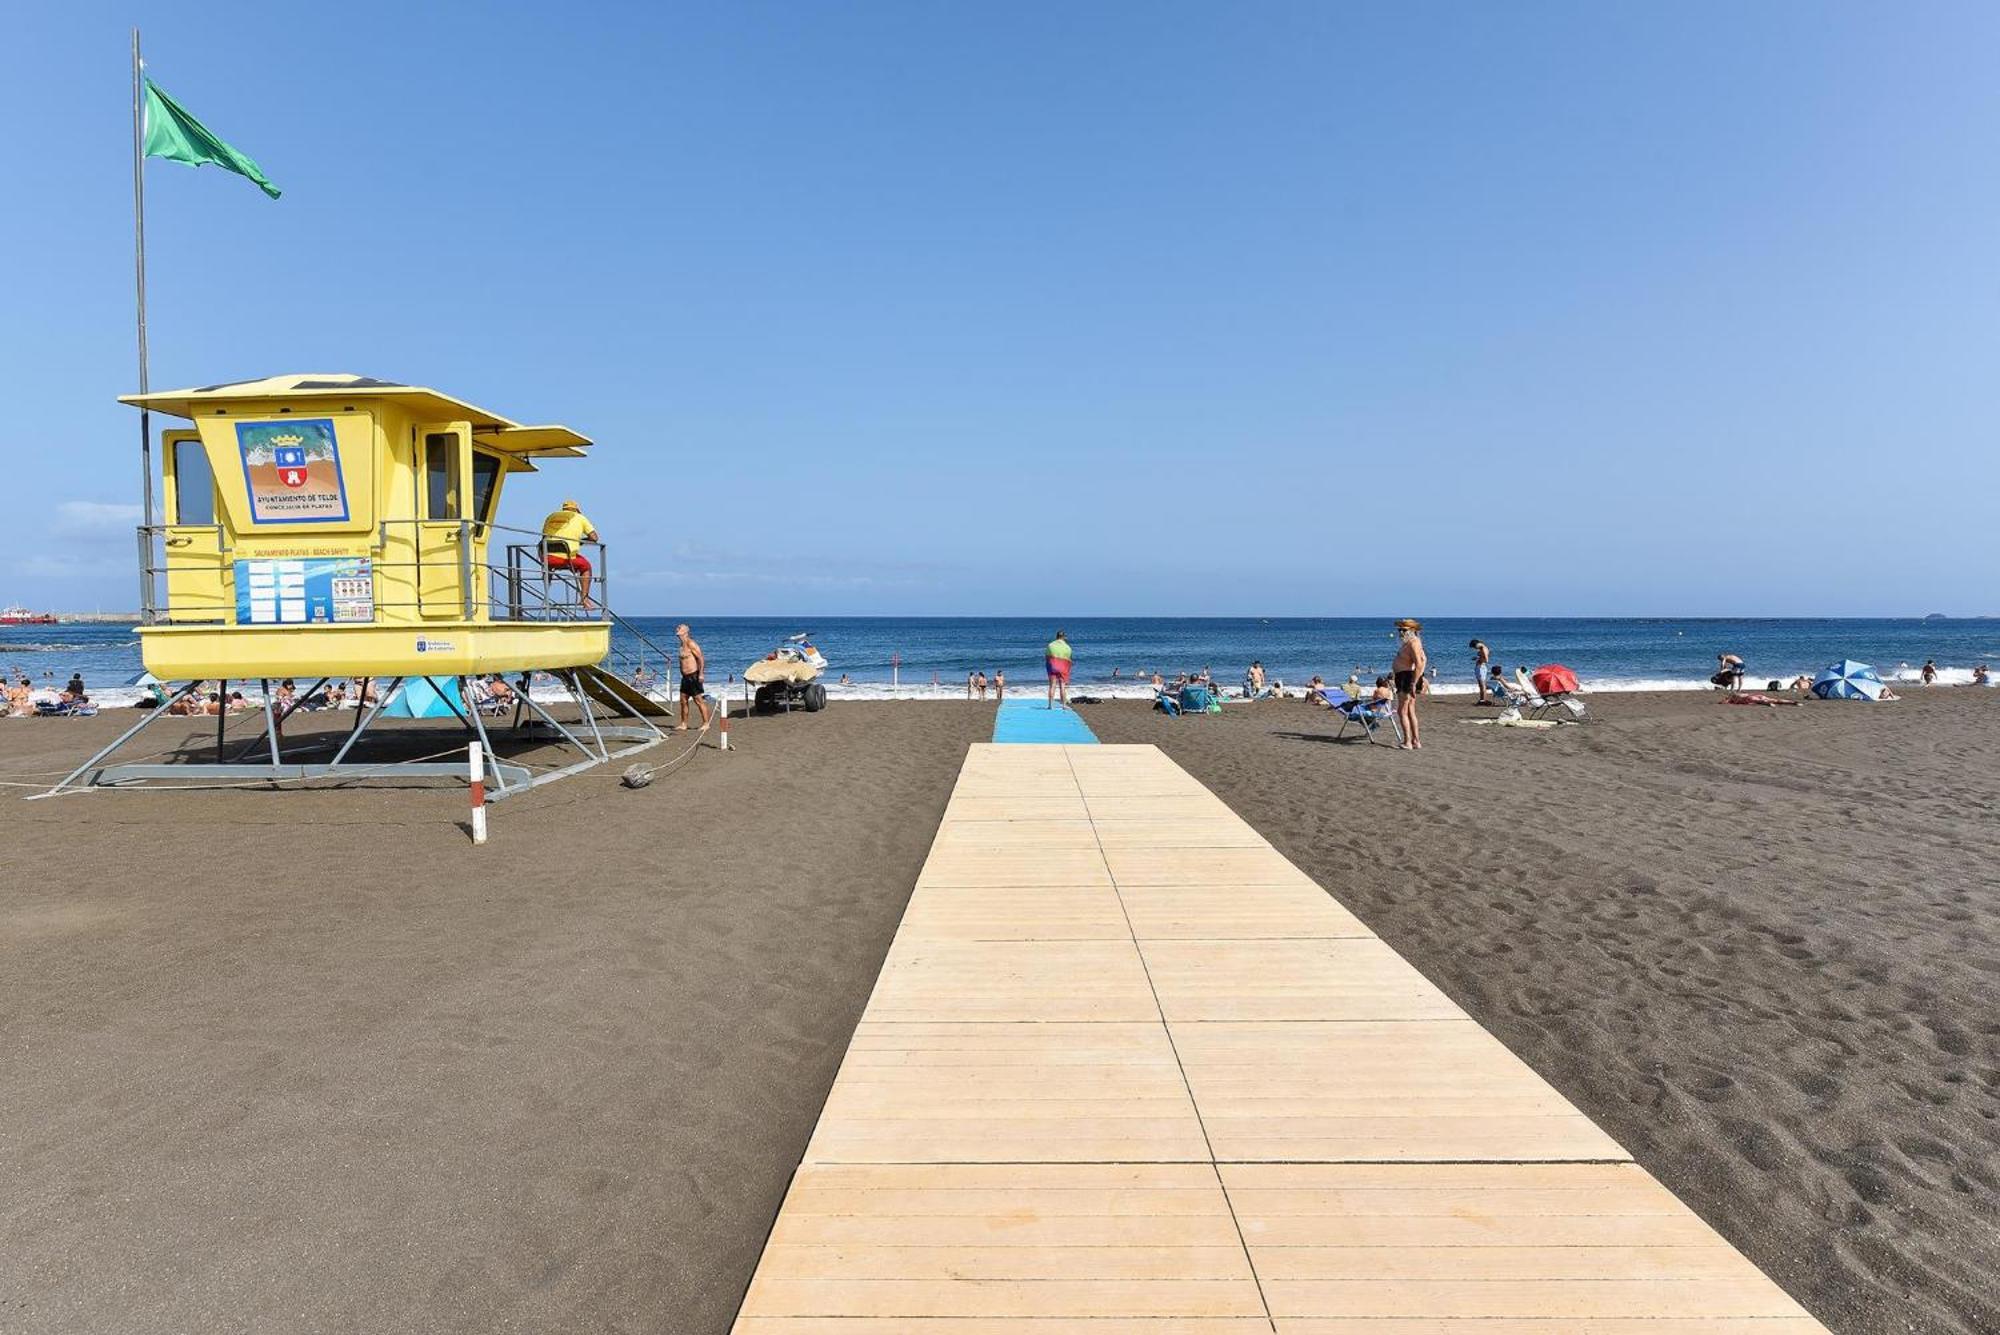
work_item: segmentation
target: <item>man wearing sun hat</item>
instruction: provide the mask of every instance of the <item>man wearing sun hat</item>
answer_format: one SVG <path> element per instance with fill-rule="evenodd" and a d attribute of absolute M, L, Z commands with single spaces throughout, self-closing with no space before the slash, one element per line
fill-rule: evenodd
<path fill-rule="evenodd" d="M 1421 639 L 1421 622 L 1413 618 L 1402 618 L 1395 623 L 1395 631 L 1399 641 L 1398 650 L 1392 666 L 1395 691 L 1395 709 L 1403 734 L 1402 749 L 1421 749 L 1417 713 L 1417 696 L 1424 688 L 1424 675 L 1428 666 L 1427 653 Z"/>
<path fill-rule="evenodd" d="M 548 516 L 542 527 L 542 546 L 547 569 L 568 571 L 576 575 L 583 609 L 590 612 L 594 607 L 589 596 L 593 567 L 582 551 L 582 544 L 599 542 L 598 534 L 574 499 L 565 499 L 560 509 Z"/>

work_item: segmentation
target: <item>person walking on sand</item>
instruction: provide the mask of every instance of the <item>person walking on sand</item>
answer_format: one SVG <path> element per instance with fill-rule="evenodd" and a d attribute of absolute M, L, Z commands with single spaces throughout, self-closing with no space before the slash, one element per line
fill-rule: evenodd
<path fill-rule="evenodd" d="M 1921 679 L 1924 686 L 1928 687 L 1934 684 L 1937 676 L 1937 669 L 1934 659 L 1927 659 L 1921 670 Z"/>
<path fill-rule="evenodd" d="M 1412 618 L 1403 618 L 1394 623 L 1399 645 L 1392 669 L 1396 698 L 1396 713 L 1404 734 L 1402 749 L 1421 749 L 1416 698 L 1424 686 L 1424 673 L 1428 666 L 1427 654 L 1421 639 L 1421 622 Z"/>
<path fill-rule="evenodd" d="M 705 655 L 701 647 L 693 637 L 688 623 L 681 623 L 676 626 L 681 677 L 677 731 L 687 731 L 689 722 L 689 703 L 692 698 L 699 712 L 703 732 L 711 726 L 711 713 L 705 697 L 703 678 L 705 667 Z"/>
<path fill-rule="evenodd" d="M 1063 629 L 1058 629 L 1046 650 L 1046 660 L 1048 707 L 1053 710 L 1057 705 L 1059 696 L 1063 707 L 1067 708 L 1067 689 L 1073 664 L 1073 652 Z"/>
<path fill-rule="evenodd" d="M 1480 639 L 1475 638 L 1469 641 L 1469 646 L 1473 653 L 1474 674 L 1477 691 L 1476 704 L 1482 705 L 1490 703 L 1486 682 L 1491 655 L 1489 647 Z"/>

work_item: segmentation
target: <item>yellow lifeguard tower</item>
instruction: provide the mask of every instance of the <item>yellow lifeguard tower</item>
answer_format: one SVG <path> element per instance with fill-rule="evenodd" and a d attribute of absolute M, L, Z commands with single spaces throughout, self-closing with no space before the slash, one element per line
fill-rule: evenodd
<path fill-rule="evenodd" d="M 161 507 L 141 528 L 143 623 L 138 632 L 144 665 L 171 690 L 157 710 L 59 786 L 212 776 L 333 778 L 391 767 L 345 763 L 368 724 L 399 697 L 422 690 L 492 748 L 479 704 L 489 677 L 519 675 L 513 729 L 545 727 L 583 752 L 584 760 L 544 774 L 495 756 L 496 796 L 630 753 L 661 741 L 662 704 L 601 666 L 612 648 L 609 572 L 601 542 L 581 545 L 596 578 L 586 600 L 570 568 L 552 568 L 541 531 L 507 528 L 496 521 L 506 478 L 552 458 L 583 458 L 592 442 L 566 427 L 522 425 L 429 388 L 345 374 L 287 376 L 128 396 L 120 401 L 190 422 L 160 435 Z M 269 761 L 205 764 L 99 766 L 142 727 L 207 682 L 262 681 L 269 738 Z M 380 686 L 331 762 L 305 764 L 282 757 L 282 714 L 271 702 L 271 681 L 343 679 Z M 555 678 L 578 705 L 578 719 L 559 722 L 528 689 L 536 672 Z M 455 762 L 394 765 L 394 774 L 464 772 Z"/>

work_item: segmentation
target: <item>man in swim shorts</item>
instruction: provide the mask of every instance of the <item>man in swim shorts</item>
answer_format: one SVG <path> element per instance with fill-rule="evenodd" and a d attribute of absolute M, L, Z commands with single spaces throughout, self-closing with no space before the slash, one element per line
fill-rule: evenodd
<path fill-rule="evenodd" d="M 1395 633 L 1399 642 L 1398 651 L 1392 665 L 1397 712 L 1404 738 L 1401 749 L 1421 749 L 1417 712 L 1417 697 L 1423 686 L 1423 677 L 1428 664 L 1427 654 L 1421 638 L 1421 623 L 1413 618 L 1403 618 L 1395 622 Z"/>
<path fill-rule="evenodd" d="M 707 730 L 711 722 L 711 713 L 706 701 L 703 677 L 705 669 L 705 655 L 700 645 L 693 638 L 688 624 L 681 623 L 676 626 L 681 676 L 678 718 L 678 730 L 687 731 L 690 699 L 694 702 L 699 711 L 703 731 Z"/>
<path fill-rule="evenodd" d="M 1048 705 L 1052 710 L 1055 706 L 1060 695 L 1062 705 L 1067 709 L 1067 686 L 1070 679 L 1073 662 L 1073 652 L 1063 630 L 1058 629 L 1053 640 L 1047 645 L 1046 658 Z"/>

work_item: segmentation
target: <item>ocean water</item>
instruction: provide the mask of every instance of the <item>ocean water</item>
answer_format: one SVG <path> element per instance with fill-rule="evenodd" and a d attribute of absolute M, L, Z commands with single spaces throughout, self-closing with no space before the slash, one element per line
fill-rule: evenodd
<path fill-rule="evenodd" d="M 1472 690 L 1468 639 L 1480 636 L 1508 669 L 1558 662 L 1576 670 L 1586 691 L 1705 689 L 1719 651 L 1741 654 L 1754 684 L 1812 672 L 1844 657 L 1872 664 L 1887 678 L 1914 679 L 1925 658 L 1936 659 L 1943 683 L 1964 684 L 1978 662 L 2000 667 L 2000 619 L 1928 621 L 1914 619 L 1437 618 L 1424 631 L 1443 692 Z M 696 618 L 693 629 L 710 657 L 710 691 L 741 696 L 741 670 L 790 633 L 807 631 L 830 662 L 825 678 L 834 697 L 962 698 L 970 670 L 1006 671 L 1010 687 L 1042 689 L 1042 649 L 1056 627 L 1049 621 L 1014 618 Z M 1386 618 L 1077 618 L 1063 622 L 1077 653 L 1073 691 L 1101 695 L 1146 694 L 1141 677 L 1210 668 L 1222 683 L 1237 683 L 1251 659 L 1261 660 L 1272 677 L 1296 685 L 1316 674 L 1338 683 L 1354 671 L 1368 679 L 1387 670 L 1396 647 Z M 100 703 L 117 704 L 138 697 L 128 684 L 142 671 L 137 638 L 129 625 L 0 626 L 0 664 L 11 678 L 25 671 L 38 685 L 58 686 L 79 671 Z M 675 666 L 622 628 L 615 635 L 617 654 L 665 677 Z M 673 619 L 633 618 L 638 635 L 665 650 L 673 645 Z"/>

